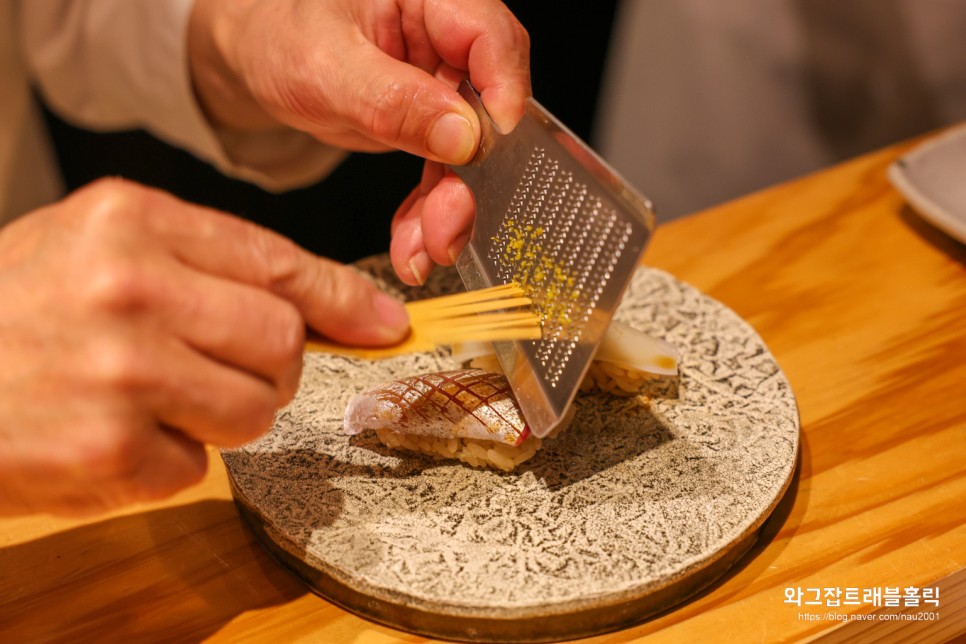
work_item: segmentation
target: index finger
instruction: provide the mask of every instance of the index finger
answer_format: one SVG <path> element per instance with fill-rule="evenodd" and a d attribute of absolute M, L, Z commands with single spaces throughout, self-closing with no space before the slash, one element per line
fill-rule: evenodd
<path fill-rule="evenodd" d="M 347 266 L 311 254 L 283 236 L 231 215 L 185 202 L 157 190 L 145 189 L 141 195 L 150 227 L 173 255 L 185 264 L 203 272 L 265 289 L 293 303 L 309 326 L 331 339 L 348 344 L 367 345 L 389 344 L 401 340 L 408 328 L 408 317 L 401 303 L 378 289 L 375 284 Z"/>
<path fill-rule="evenodd" d="M 487 111 L 503 132 L 509 132 L 518 123 L 524 112 L 526 99 L 532 94 L 530 76 L 529 35 L 523 26 L 503 3 L 496 0 L 478 0 L 462 4 L 461 11 L 456 11 L 444 0 L 432 0 L 426 6 L 425 19 L 427 35 L 443 61 L 454 68 L 468 71 L 470 80 L 480 94 Z"/>

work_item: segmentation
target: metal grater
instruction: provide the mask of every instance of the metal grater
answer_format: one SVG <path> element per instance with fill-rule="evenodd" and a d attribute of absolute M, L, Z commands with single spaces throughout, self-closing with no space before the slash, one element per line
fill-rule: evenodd
<path fill-rule="evenodd" d="M 510 134 L 504 135 L 490 118 L 474 88 L 465 80 L 458 91 L 478 113 L 482 131 L 481 146 L 471 163 L 451 168 L 473 191 L 478 209 L 471 239 L 458 258 L 457 267 L 465 286 L 470 290 L 517 281 L 532 299 L 543 323 L 541 341 L 496 342 L 496 352 L 531 430 L 538 438 L 549 434 L 561 421 L 574 398 L 655 226 L 651 203 L 631 188 L 595 153 L 531 97 L 523 119 Z"/>

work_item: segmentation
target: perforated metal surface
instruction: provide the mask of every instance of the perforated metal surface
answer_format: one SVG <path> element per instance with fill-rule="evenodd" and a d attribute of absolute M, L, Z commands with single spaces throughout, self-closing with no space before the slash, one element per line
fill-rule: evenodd
<path fill-rule="evenodd" d="M 477 217 L 472 238 L 456 263 L 463 281 L 470 290 L 516 280 L 533 301 L 542 321 L 542 340 L 497 344 L 497 352 L 530 427 L 536 436 L 545 436 L 558 424 L 572 400 L 654 227 L 649 203 L 625 184 L 615 172 L 531 98 L 526 115 L 511 134 L 504 135 L 493 125 L 474 90 L 464 83 L 460 92 L 478 111 L 484 136 L 478 155 L 471 164 L 452 168 L 472 189 L 476 199 Z"/>
<path fill-rule="evenodd" d="M 498 278 L 503 282 L 518 281 L 533 301 L 543 323 L 543 338 L 535 344 L 536 367 L 549 387 L 557 388 L 593 311 L 596 307 L 633 232 L 630 223 L 620 221 L 617 213 L 586 185 L 577 180 L 542 148 L 535 148 L 513 195 L 508 211 L 491 243 L 487 257 L 496 266 Z"/>

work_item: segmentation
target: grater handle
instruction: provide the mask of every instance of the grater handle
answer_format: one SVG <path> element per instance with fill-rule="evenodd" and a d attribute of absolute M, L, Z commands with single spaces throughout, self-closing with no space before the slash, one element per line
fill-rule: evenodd
<path fill-rule="evenodd" d="M 453 166 L 454 170 L 462 177 L 464 173 L 468 175 L 474 174 L 472 168 L 480 167 L 504 135 L 485 109 L 480 95 L 468 80 L 464 80 L 459 85 L 458 92 L 463 99 L 473 108 L 477 115 L 481 130 L 481 139 L 475 155 L 468 163 L 462 166 Z"/>

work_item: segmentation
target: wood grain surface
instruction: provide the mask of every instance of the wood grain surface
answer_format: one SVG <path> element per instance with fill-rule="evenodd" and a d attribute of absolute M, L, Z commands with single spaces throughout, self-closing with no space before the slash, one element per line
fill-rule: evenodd
<path fill-rule="evenodd" d="M 802 424 L 800 473 L 755 547 L 722 580 L 678 608 L 624 631 L 587 640 L 593 643 L 638 641 L 769 641 L 826 637 L 834 642 L 901 638 L 914 641 L 941 641 L 966 632 L 966 342 L 966 248 L 923 223 L 885 179 L 886 167 L 910 145 L 905 143 L 660 227 L 645 259 L 730 306 L 760 332 L 786 374 L 798 399 Z M 0 520 L 0 631 L 8 641 L 105 639 L 247 641 L 422 642 L 427 640 L 366 622 L 310 594 L 258 547 L 237 516 L 217 452 L 211 450 L 211 471 L 201 484 L 167 501 L 82 521 L 29 517 Z M 785 604 L 786 589 L 893 587 L 939 588 L 939 607 L 889 608 L 866 604 L 833 608 Z M 938 611 L 938 619 L 842 621 L 839 616 Z"/>

